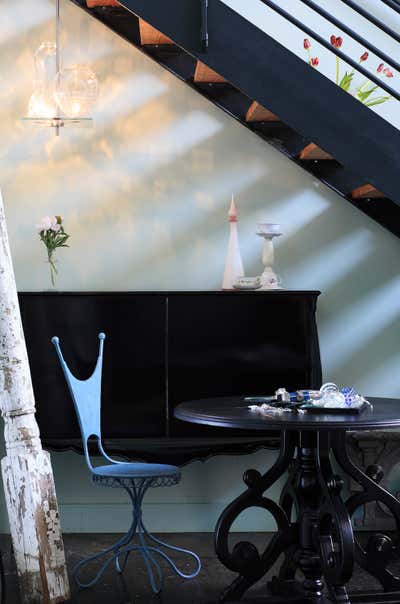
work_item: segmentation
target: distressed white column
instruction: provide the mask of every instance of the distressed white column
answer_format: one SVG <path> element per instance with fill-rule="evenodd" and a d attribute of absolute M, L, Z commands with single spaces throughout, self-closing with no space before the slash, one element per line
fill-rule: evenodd
<path fill-rule="evenodd" d="M 10 527 L 22 598 L 25 604 L 42 604 L 63 602 L 69 598 L 69 586 L 53 475 L 49 453 L 42 449 L 39 431 L 35 416 L 35 404 L 30 371 L 20 313 L 2 199 L 0 191 L 0 409 L 4 419 L 6 455 L 1 462 L 3 482 Z"/>

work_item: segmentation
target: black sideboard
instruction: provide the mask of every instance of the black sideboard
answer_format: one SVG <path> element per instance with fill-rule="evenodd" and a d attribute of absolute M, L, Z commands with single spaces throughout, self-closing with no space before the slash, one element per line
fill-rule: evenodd
<path fill-rule="evenodd" d="M 261 446 L 277 446 L 279 435 L 264 435 L 185 424 L 173 418 L 174 406 L 185 400 L 214 396 L 270 393 L 282 385 L 289 389 L 320 387 L 321 369 L 315 312 L 319 292 L 278 290 L 271 292 L 230 292 L 214 291 L 166 292 L 25 292 L 19 294 L 21 310 L 35 392 L 38 420 L 44 446 L 54 450 L 72 449 L 81 452 L 79 429 L 66 385 L 50 339 L 55 335 L 59 336 L 67 363 L 78 378 L 86 379 L 92 371 L 98 355 L 98 331 L 106 332 L 103 374 L 102 423 L 103 437 L 108 450 L 125 457 L 182 464 L 193 459 L 201 459 L 217 453 L 247 453 Z"/>

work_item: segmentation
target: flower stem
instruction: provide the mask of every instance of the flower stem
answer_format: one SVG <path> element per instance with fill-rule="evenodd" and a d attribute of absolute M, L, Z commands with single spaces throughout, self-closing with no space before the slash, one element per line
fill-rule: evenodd
<path fill-rule="evenodd" d="M 52 255 L 52 253 L 49 249 L 48 251 L 48 260 L 50 269 L 50 273 L 52 286 L 56 285 L 55 284 L 55 278 L 57 273 L 57 269 L 53 260 Z"/>
<path fill-rule="evenodd" d="M 336 84 L 339 85 L 339 72 L 340 60 L 338 56 L 336 56 Z"/>
<path fill-rule="evenodd" d="M 356 90 L 356 93 L 358 93 L 363 87 L 365 85 L 370 81 L 365 78 L 362 82 L 358 87 Z"/>

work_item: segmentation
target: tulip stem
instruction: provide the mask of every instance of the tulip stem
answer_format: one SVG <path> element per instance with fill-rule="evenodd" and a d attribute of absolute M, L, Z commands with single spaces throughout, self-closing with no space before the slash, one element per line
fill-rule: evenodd
<path fill-rule="evenodd" d="M 362 82 L 358 87 L 356 91 L 356 93 L 359 93 L 364 86 L 371 81 L 369 81 L 369 80 L 365 78 Z"/>
<path fill-rule="evenodd" d="M 340 60 L 338 56 L 336 56 L 336 84 L 339 85 L 339 74 Z"/>

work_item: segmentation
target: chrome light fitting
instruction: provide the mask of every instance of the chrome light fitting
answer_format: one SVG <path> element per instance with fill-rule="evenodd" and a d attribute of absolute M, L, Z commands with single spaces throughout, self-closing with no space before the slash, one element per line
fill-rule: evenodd
<path fill-rule="evenodd" d="M 61 127 L 72 126 L 87 127 L 92 125 L 92 119 L 89 115 L 98 97 L 98 82 L 95 74 L 87 65 L 75 64 L 63 68 L 61 60 L 60 47 L 60 0 L 56 0 L 56 44 L 46 42 L 41 44 L 35 53 L 35 81 L 34 90 L 29 101 L 28 116 L 21 118 L 24 122 L 39 126 L 55 128 L 55 133 L 58 137 Z"/>

